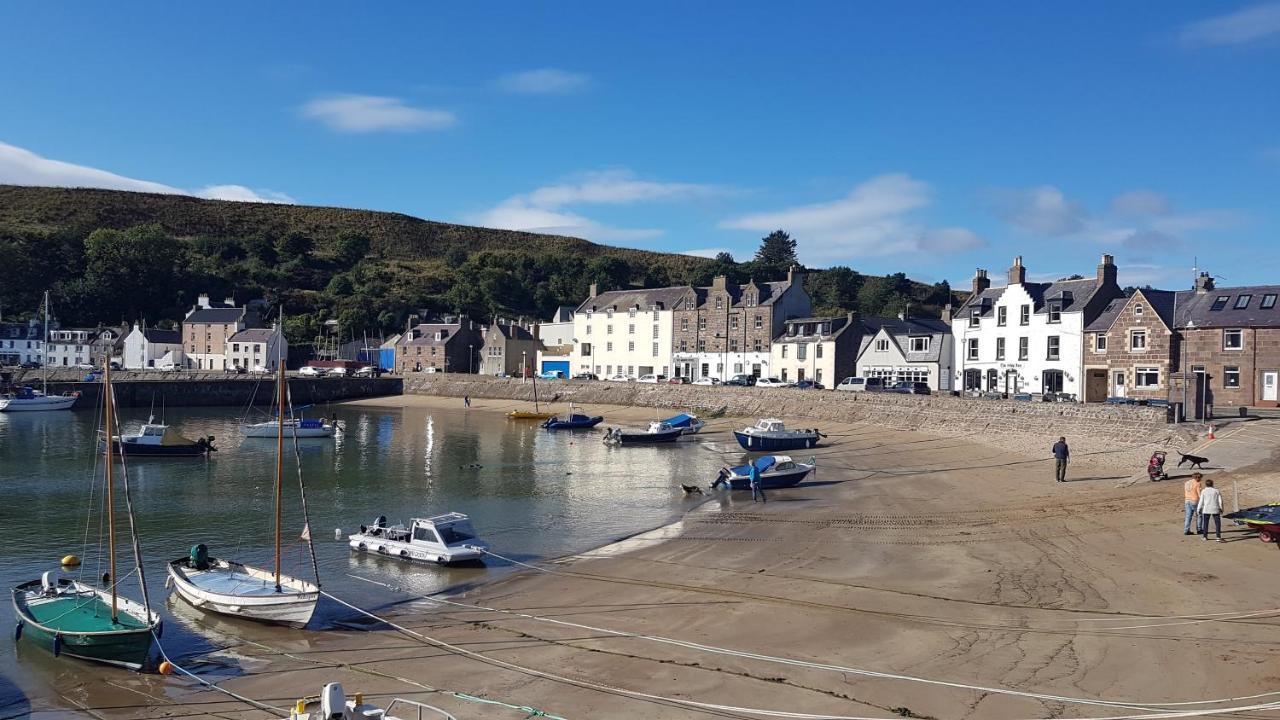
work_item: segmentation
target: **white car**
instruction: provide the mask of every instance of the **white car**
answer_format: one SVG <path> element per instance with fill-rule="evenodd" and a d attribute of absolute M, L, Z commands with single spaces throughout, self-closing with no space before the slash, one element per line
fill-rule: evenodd
<path fill-rule="evenodd" d="M 851 392 L 860 392 L 881 391 L 885 389 L 883 378 L 876 377 L 872 378 L 850 377 L 846 377 L 834 388 L 837 390 Z"/>
<path fill-rule="evenodd" d="M 262 365 L 256 365 L 252 368 L 251 372 L 257 374 L 265 374 L 269 372 L 268 368 Z"/>
<path fill-rule="evenodd" d="M 768 378 L 759 378 L 756 383 L 755 387 L 772 388 L 781 388 L 790 387 L 792 383 L 776 378 L 770 377 Z"/>
<path fill-rule="evenodd" d="M 299 376 L 310 377 L 321 377 L 325 375 L 325 369 L 307 365 L 299 369 L 298 374 Z"/>
<path fill-rule="evenodd" d="M 647 374 L 639 377 L 636 382 L 642 383 L 657 384 L 665 380 L 665 376 L 658 374 Z"/>
<path fill-rule="evenodd" d="M 703 377 L 692 382 L 693 385 L 713 386 L 722 384 L 718 378 L 710 377 Z"/>
<path fill-rule="evenodd" d="M 615 382 L 629 382 L 633 379 L 626 375 L 621 374 L 617 374 L 607 378 L 608 381 Z"/>
<path fill-rule="evenodd" d="M 97 370 L 98 368 L 91 364 L 85 363 L 78 363 L 75 367 L 82 370 Z"/>
<path fill-rule="evenodd" d="M 343 367 L 335 367 L 329 369 L 326 374 L 332 377 L 343 377 L 347 376 L 347 368 Z"/>
<path fill-rule="evenodd" d="M 353 376 L 356 377 L 372 377 L 375 373 L 375 369 L 371 366 L 363 366 L 354 371 Z"/>

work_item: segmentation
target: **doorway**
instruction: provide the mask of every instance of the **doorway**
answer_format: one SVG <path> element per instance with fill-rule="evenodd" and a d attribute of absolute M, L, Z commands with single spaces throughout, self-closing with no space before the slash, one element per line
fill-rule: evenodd
<path fill-rule="evenodd" d="M 1062 393 L 1064 385 L 1064 372 L 1061 370 L 1047 370 L 1043 372 L 1043 393 Z"/>
<path fill-rule="evenodd" d="M 1275 402 L 1280 398 L 1278 394 L 1278 382 L 1280 382 L 1280 373 L 1273 371 L 1267 371 L 1262 373 L 1262 401 Z"/>
<path fill-rule="evenodd" d="M 1126 396 L 1126 373 L 1123 371 L 1114 372 L 1113 396 L 1122 398 Z"/>

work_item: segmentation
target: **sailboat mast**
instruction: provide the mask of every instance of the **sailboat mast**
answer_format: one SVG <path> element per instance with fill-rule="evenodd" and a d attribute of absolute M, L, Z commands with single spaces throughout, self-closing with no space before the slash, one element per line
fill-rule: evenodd
<path fill-rule="evenodd" d="M 42 391 L 47 397 L 48 391 L 47 385 L 49 350 L 49 317 L 50 313 L 49 302 L 49 292 L 46 290 L 44 294 L 44 307 L 43 342 L 41 354 L 42 382 Z"/>
<path fill-rule="evenodd" d="M 537 387 L 537 376 L 536 372 L 532 373 L 533 391 L 535 406 L 535 413 L 540 413 L 538 398 Z"/>
<path fill-rule="evenodd" d="M 115 536 L 115 513 L 113 479 L 113 461 L 112 452 L 114 440 L 113 431 L 113 406 L 110 379 L 110 361 L 104 361 L 104 376 L 103 380 L 105 427 L 105 476 L 108 523 L 109 580 L 111 595 L 111 612 L 112 622 L 116 623 L 118 619 L 118 608 L 116 584 L 117 580 Z"/>
<path fill-rule="evenodd" d="M 277 453 L 275 499 L 275 586 L 276 592 L 281 592 L 281 552 L 282 522 L 283 458 L 285 415 L 284 410 L 286 399 L 285 386 L 286 380 L 284 359 L 280 357 L 278 365 L 278 414 Z"/>

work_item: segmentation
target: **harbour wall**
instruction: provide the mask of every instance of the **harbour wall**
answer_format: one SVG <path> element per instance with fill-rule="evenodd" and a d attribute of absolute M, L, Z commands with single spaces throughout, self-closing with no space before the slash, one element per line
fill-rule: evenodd
<path fill-rule="evenodd" d="M 175 373 L 116 371 L 112 373 L 112 384 L 117 402 L 122 407 L 146 407 L 163 404 L 169 406 L 247 406 L 252 402 L 256 405 L 269 406 L 275 398 L 275 383 L 273 377 L 250 376 L 192 372 Z M 315 378 L 289 377 L 289 388 L 294 405 L 319 404 L 355 399 L 403 394 L 403 380 L 399 377 L 364 378 Z M 84 373 L 59 372 L 51 374 L 48 389 L 51 395 L 77 390 L 82 395 L 73 408 L 80 410 L 99 406 L 102 382 L 83 382 Z M 30 374 L 24 379 L 15 377 L 15 381 L 39 387 L 39 375 Z"/>

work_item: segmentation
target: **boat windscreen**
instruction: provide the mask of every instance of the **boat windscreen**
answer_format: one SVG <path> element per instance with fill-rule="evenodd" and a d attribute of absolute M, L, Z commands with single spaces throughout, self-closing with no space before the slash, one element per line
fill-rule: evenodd
<path fill-rule="evenodd" d="M 760 472 L 765 472 L 776 464 L 777 461 L 775 457 L 770 455 L 766 455 L 755 460 L 754 464 Z"/>
<path fill-rule="evenodd" d="M 457 523 L 452 525 L 437 528 L 443 542 L 447 545 L 463 542 L 475 539 L 474 532 L 467 523 Z"/>

